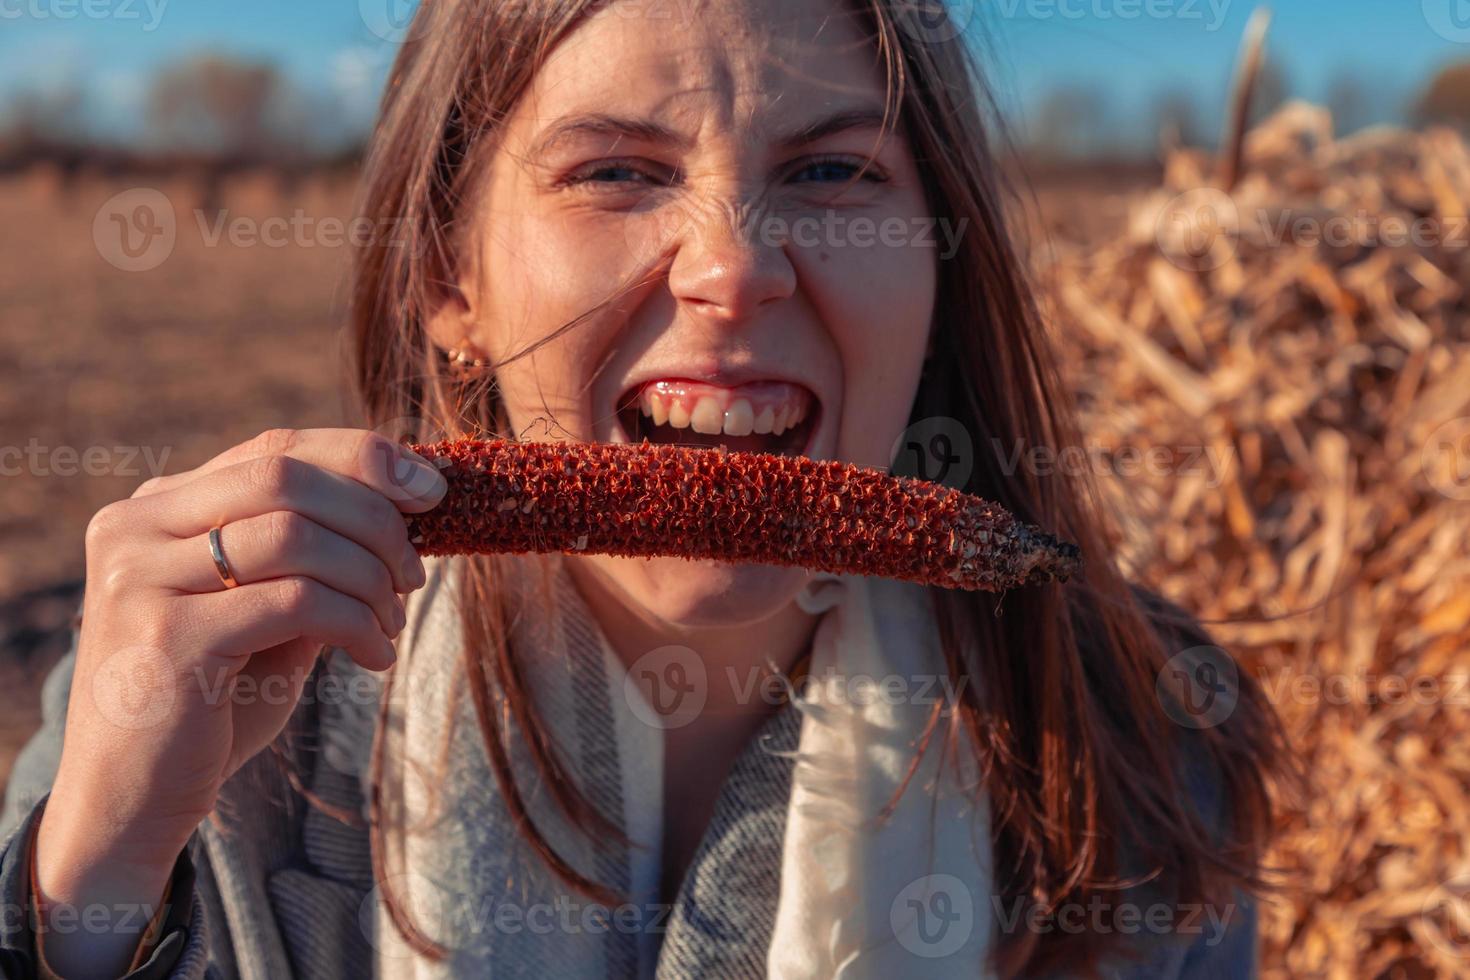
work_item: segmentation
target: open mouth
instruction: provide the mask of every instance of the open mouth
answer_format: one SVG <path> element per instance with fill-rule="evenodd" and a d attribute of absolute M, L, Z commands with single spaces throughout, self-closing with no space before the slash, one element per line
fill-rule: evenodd
<path fill-rule="evenodd" d="M 727 387 L 683 379 L 663 379 L 636 386 L 621 397 L 617 417 L 629 441 L 708 447 L 726 446 L 729 450 L 763 452 L 781 455 L 804 455 L 808 449 L 820 414 L 820 404 L 812 392 L 801 385 L 771 380 Z"/>

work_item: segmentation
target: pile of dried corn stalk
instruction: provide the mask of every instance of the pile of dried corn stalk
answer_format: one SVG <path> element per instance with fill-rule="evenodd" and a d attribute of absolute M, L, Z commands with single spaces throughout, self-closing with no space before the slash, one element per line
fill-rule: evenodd
<path fill-rule="evenodd" d="M 1377 129 L 1336 140 L 1326 111 L 1294 102 L 1249 133 L 1240 175 L 1230 192 L 1211 188 L 1211 160 L 1193 150 L 1170 153 L 1163 188 L 1132 200 L 1128 228 L 1104 242 L 1067 241 L 1065 215 L 1052 215 L 1049 247 L 1038 263 L 1053 328 L 1063 334 L 1068 381 L 1081 397 L 1090 456 L 1124 525 L 1126 561 L 1137 576 L 1208 620 L 1218 642 L 1263 682 L 1304 762 L 1312 792 L 1287 818 L 1272 862 L 1297 874 L 1281 899 L 1262 908 L 1265 977 L 1470 977 L 1470 284 L 1470 151 L 1455 132 Z"/>

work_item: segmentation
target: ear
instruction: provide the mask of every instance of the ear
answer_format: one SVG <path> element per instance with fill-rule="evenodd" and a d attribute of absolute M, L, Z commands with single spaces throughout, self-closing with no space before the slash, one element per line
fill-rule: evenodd
<path fill-rule="evenodd" d="M 472 304 L 461 287 L 456 284 L 442 284 L 437 291 L 432 309 L 423 325 L 428 337 L 435 346 L 444 351 L 471 347 L 478 348 L 478 339 L 473 335 L 476 319 Z"/>

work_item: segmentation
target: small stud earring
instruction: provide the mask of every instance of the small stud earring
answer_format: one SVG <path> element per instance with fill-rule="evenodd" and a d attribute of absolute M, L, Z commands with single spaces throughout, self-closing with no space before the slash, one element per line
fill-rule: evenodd
<path fill-rule="evenodd" d="M 467 337 L 459 344 L 446 350 L 450 372 L 457 381 L 464 382 L 474 381 L 484 376 L 489 368 L 488 362 L 480 357 L 472 355 L 472 346 Z"/>

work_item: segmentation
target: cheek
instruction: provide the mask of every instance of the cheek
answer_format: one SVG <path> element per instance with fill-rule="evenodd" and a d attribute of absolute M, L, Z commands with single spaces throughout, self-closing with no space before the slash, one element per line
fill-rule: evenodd
<path fill-rule="evenodd" d="M 837 449 L 840 457 L 864 466 L 889 467 L 893 443 L 906 426 L 921 371 L 933 315 L 937 278 L 936 250 L 920 245 L 871 246 L 866 248 L 850 245 L 823 250 L 831 256 L 823 263 L 818 253 L 807 256 L 807 274 L 822 301 L 822 317 L 838 348 L 843 374 L 842 412 Z"/>
<path fill-rule="evenodd" d="M 477 321 L 480 340 L 495 361 L 512 359 L 497 370 L 497 380 L 513 424 L 520 430 L 553 412 L 559 425 L 577 438 L 591 438 L 587 394 L 590 378 L 619 329 L 615 302 L 599 312 L 596 308 L 614 295 L 621 280 L 623 255 L 605 235 L 575 235 L 565 224 L 505 208 L 487 218 L 480 252 L 483 275 Z M 595 310 L 572 329 L 560 329 Z M 534 354 L 517 357 L 534 346 Z"/>

